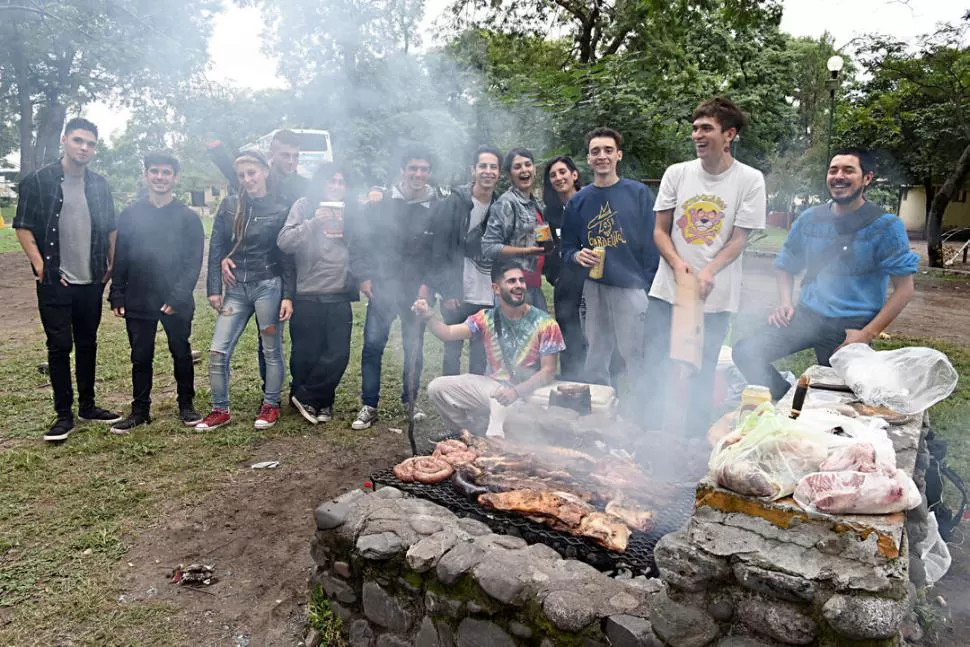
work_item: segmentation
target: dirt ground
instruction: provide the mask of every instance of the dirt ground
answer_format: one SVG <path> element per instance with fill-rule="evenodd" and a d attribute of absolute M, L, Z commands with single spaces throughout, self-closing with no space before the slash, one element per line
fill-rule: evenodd
<path fill-rule="evenodd" d="M 124 602 L 167 602 L 177 609 L 171 620 L 196 638 L 195 644 L 248 645 L 295 645 L 302 639 L 309 565 L 308 543 L 313 531 L 312 511 L 317 504 L 365 482 L 374 470 L 385 467 L 407 454 L 405 438 L 391 434 L 380 434 L 347 452 L 324 452 L 307 437 L 287 437 L 265 442 L 255 448 L 250 461 L 279 460 L 282 466 L 275 470 L 242 470 L 225 476 L 200 505 L 187 509 L 172 508 L 154 525 L 129 540 L 130 549 L 118 567 L 127 570 Z M 892 333 L 925 337 L 970 345 L 970 280 L 928 280 L 920 276 L 916 297 L 891 329 Z M 0 301 L 3 305 L 0 334 L 11 341 L 41 334 L 33 283 L 21 254 L 0 254 Z M 947 636 L 962 636 L 970 623 L 970 593 L 964 592 L 970 557 L 958 546 L 953 571 L 930 596 L 943 595 L 951 602 L 947 612 L 954 624 L 944 631 Z M 745 316 L 760 317 L 776 304 L 770 258 L 746 258 Z M 214 563 L 218 582 L 205 590 L 169 586 L 167 576 L 178 563 Z"/>

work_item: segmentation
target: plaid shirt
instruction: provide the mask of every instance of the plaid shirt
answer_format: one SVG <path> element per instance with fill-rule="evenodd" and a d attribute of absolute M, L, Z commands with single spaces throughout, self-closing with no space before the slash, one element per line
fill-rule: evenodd
<path fill-rule="evenodd" d="M 17 209 L 13 224 L 14 229 L 26 229 L 32 232 L 44 261 L 42 283 L 56 283 L 61 279 L 58 225 L 63 202 L 62 183 L 65 174 L 60 160 L 26 175 L 19 184 Z M 109 186 L 104 177 L 85 169 L 85 194 L 91 218 L 91 268 L 93 277 L 99 278 L 106 274 L 108 267 L 109 234 L 116 229 L 115 210 Z"/>

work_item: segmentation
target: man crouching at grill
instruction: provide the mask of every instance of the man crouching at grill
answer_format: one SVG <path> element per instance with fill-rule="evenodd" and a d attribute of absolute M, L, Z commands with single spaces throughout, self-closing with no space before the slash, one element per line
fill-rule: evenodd
<path fill-rule="evenodd" d="M 434 313 L 425 299 L 417 299 L 412 310 L 427 322 L 432 333 L 443 341 L 481 339 L 486 351 L 487 367 L 486 376 L 471 374 L 438 377 L 428 385 L 428 395 L 449 431 L 469 430 L 478 435 L 503 436 L 503 424 L 509 406 L 525 398 L 536 389 L 551 382 L 556 374 L 558 353 L 565 349 L 561 331 L 555 320 L 546 312 L 526 303 L 527 289 L 523 269 L 513 261 L 497 261 L 491 269 L 492 290 L 500 307 L 480 310 L 461 324 L 447 325 L 433 317 Z"/>

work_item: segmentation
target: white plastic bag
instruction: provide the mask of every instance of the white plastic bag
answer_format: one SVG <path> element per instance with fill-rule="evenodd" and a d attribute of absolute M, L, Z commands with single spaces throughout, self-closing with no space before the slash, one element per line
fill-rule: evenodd
<path fill-rule="evenodd" d="M 801 477 L 818 469 L 820 464 L 828 455 L 828 444 L 833 437 L 823 432 L 808 430 L 786 416 L 777 414 L 772 406 L 766 403 L 747 416 L 737 430 L 722 438 L 712 452 L 709 465 L 718 485 L 744 495 L 770 500 L 774 500 L 790 495 Z"/>
<path fill-rule="evenodd" d="M 875 351 L 865 344 L 855 343 L 844 347 L 831 356 L 831 365 L 858 397 L 867 404 L 876 406 L 881 405 L 903 414 L 910 415 L 920 413 L 950 395 L 956 387 L 958 375 L 946 356 L 937 350 L 923 347 L 911 347 L 888 351 Z"/>
<path fill-rule="evenodd" d="M 927 585 L 931 586 L 945 575 L 949 569 L 952 561 L 951 555 L 945 542 L 940 535 L 938 524 L 935 514 L 930 513 L 927 520 L 928 532 L 923 541 L 915 545 L 913 550 L 920 558 L 924 564 Z"/>
<path fill-rule="evenodd" d="M 842 471 L 817 472 L 804 476 L 799 482 L 794 492 L 794 500 L 806 511 L 836 514 L 886 514 L 906 511 L 919 505 L 922 499 L 918 489 L 912 479 L 903 470 L 895 469 L 872 472 Z"/>

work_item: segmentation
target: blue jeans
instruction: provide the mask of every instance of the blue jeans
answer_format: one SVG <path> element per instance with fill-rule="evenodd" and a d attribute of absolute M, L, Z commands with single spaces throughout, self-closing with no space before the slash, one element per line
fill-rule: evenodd
<path fill-rule="evenodd" d="M 362 389 L 362 404 L 377 408 L 380 394 L 382 361 L 391 326 L 395 318 L 400 317 L 402 339 L 404 351 L 404 363 L 402 381 L 402 402 L 408 403 L 409 387 L 418 395 L 423 367 L 423 344 L 424 324 L 419 322 L 410 309 L 417 294 L 402 289 L 394 290 L 390 285 L 376 285 L 373 298 L 368 301 L 364 330 L 364 344 L 361 361 Z M 410 371 L 413 363 L 415 372 Z"/>
<path fill-rule="evenodd" d="M 283 325 L 279 321 L 282 287 L 281 279 L 278 277 L 262 281 L 239 283 L 234 287 L 227 289 L 221 312 L 217 319 L 210 350 L 209 376 L 213 409 L 229 409 L 230 358 L 251 317 L 255 314 L 262 344 L 262 354 L 266 367 L 266 376 L 263 403 L 279 407 L 284 375 L 281 338 Z"/>

